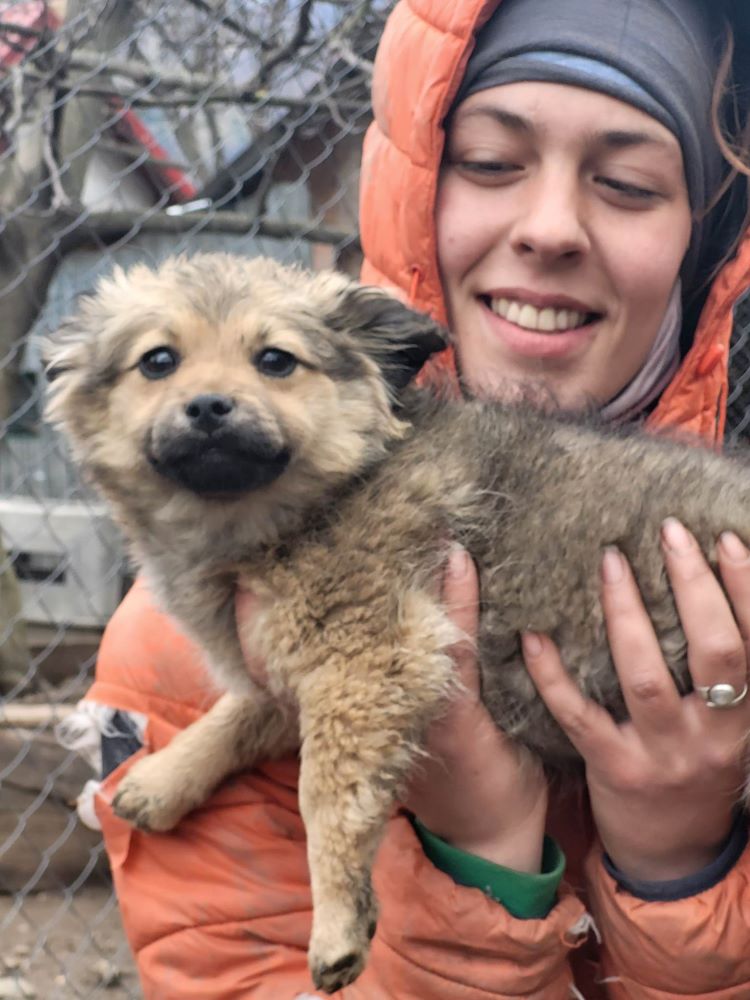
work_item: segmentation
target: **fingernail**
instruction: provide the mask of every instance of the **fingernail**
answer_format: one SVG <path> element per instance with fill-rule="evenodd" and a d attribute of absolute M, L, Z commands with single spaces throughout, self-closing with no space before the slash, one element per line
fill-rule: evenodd
<path fill-rule="evenodd" d="M 721 534 L 719 541 L 724 552 L 730 560 L 741 562 L 746 561 L 749 555 L 748 550 L 737 535 L 734 532 L 726 531 Z"/>
<path fill-rule="evenodd" d="M 253 595 L 251 591 L 240 588 L 238 588 L 235 595 L 235 605 L 244 607 L 253 599 Z"/>
<path fill-rule="evenodd" d="M 623 558 L 619 550 L 614 547 L 607 547 L 604 552 L 601 569 L 603 581 L 608 584 L 620 582 L 624 576 L 624 565 Z"/>
<path fill-rule="evenodd" d="M 460 576 L 468 576 L 471 563 L 471 559 L 466 549 L 458 543 L 452 543 L 449 555 L 449 563 L 451 575 Z"/>
<path fill-rule="evenodd" d="M 665 545 L 672 551 L 677 554 L 684 554 L 690 551 L 693 547 L 693 542 L 691 536 L 682 524 L 675 518 L 669 517 L 662 523 L 662 539 Z"/>
<path fill-rule="evenodd" d="M 542 640 L 538 634 L 531 632 L 523 632 L 521 638 L 524 652 L 530 656 L 535 657 L 541 654 L 543 647 Z"/>

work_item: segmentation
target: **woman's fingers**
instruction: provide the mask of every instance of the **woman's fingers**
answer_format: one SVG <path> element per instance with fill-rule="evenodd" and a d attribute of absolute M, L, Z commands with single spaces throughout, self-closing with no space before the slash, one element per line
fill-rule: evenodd
<path fill-rule="evenodd" d="M 238 589 L 235 594 L 235 613 L 239 638 L 245 662 L 249 673 L 254 682 L 264 688 L 268 682 L 268 677 L 265 664 L 258 656 L 251 639 L 254 632 L 253 625 L 255 617 L 260 609 L 260 601 L 250 590 Z"/>
<path fill-rule="evenodd" d="M 430 726 L 426 741 L 426 752 L 410 784 L 405 803 L 429 830 L 466 852 L 518 870 L 538 871 L 541 857 L 547 797 L 546 781 L 542 770 L 528 760 L 520 758 L 517 749 L 500 733 L 479 697 L 479 676 L 476 660 L 476 638 L 479 588 L 475 566 L 465 550 L 455 547 L 447 561 L 442 582 L 441 601 L 461 636 L 450 651 L 463 686 L 449 702 L 444 714 Z"/>
<path fill-rule="evenodd" d="M 720 537 L 717 547 L 718 560 L 722 579 L 731 602 L 735 619 L 746 646 L 750 638 L 750 552 L 737 535 L 731 532 L 726 532 Z"/>
<path fill-rule="evenodd" d="M 629 716 L 638 730 L 658 735 L 677 725 L 682 707 L 679 693 L 664 661 L 659 643 L 650 618 L 645 608 L 633 574 L 627 561 L 618 550 L 611 548 L 604 552 L 601 569 L 601 598 L 610 649 L 622 690 Z"/>
<path fill-rule="evenodd" d="M 668 519 L 661 530 L 665 561 L 682 625 L 688 642 L 688 663 L 694 686 L 710 686 L 719 683 L 732 684 L 738 692 L 742 690 L 747 676 L 746 644 L 738 626 L 740 618 L 747 620 L 750 613 L 750 568 L 742 559 L 732 562 L 726 549 L 733 544 L 725 540 L 719 547 L 724 553 L 721 567 L 727 571 L 727 583 L 733 586 L 736 598 L 734 611 L 692 535 L 676 520 Z"/>
<path fill-rule="evenodd" d="M 479 617 L 479 587 L 476 569 L 468 553 L 459 546 L 454 546 L 446 562 L 442 582 L 441 599 L 451 621 L 459 633 L 459 638 L 447 651 L 454 661 L 457 687 L 439 718 L 430 727 L 427 739 L 427 750 L 435 758 L 451 768 L 460 760 L 462 767 L 482 767 L 478 762 L 489 755 L 497 758 L 505 739 L 497 729 L 480 697 L 480 679 L 477 661 L 476 639 Z"/>
<path fill-rule="evenodd" d="M 602 707 L 584 696 L 566 670 L 555 645 L 548 637 L 532 633 L 525 633 L 521 636 L 524 659 L 527 669 L 539 693 L 549 710 L 583 758 L 588 760 L 596 756 L 609 756 L 619 745 L 619 733 L 614 720 Z"/>
<path fill-rule="evenodd" d="M 476 661 L 476 645 L 479 610 L 479 589 L 476 569 L 471 558 L 466 550 L 459 546 L 454 546 L 451 551 L 446 564 L 442 584 L 442 602 L 452 622 L 460 634 L 460 638 L 448 651 L 454 660 L 457 672 L 465 688 L 478 698 L 479 691 L 479 678 Z"/>

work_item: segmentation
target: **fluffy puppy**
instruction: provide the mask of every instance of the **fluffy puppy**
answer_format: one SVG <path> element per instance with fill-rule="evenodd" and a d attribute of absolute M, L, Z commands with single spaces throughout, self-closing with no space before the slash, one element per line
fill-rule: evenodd
<path fill-rule="evenodd" d="M 750 542 L 750 472 L 710 452 L 656 439 L 601 431 L 550 417 L 529 406 L 441 400 L 407 387 L 412 375 L 446 340 L 435 324 L 378 290 L 365 288 L 338 274 L 311 275 L 263 260 L 204 255 L 169 261 L 154 273 L 142 266 L 105 280 L 48 347 L 51 420 L 66 432 L 78 462 L 108 500 L 157 599 L 201 645 L 223 695 L 213 709 L 161 751 L 136 763 L 121 784 L 114 805 L 118 814 L 146 830 L 170 830 L 231 772 L 301 744 L 300 804 L 306 827 L 314 907 L 309 959 L 315 986 L 331 993 L 355 979 L 364 964 L 377 917 L 369 873 L 382 830 L 422 745 L 426 729 L 443 708 L 455 680 L 446 650 L 456 638 L 438 597 L 436 583 L 451 539 L 466 545 L 479 569 L 483 600 L 479 644 L 483 697 L 499 726 L 553 768 L 574 760 L 574 750 L 538 698 L 522 663 L 518 632 L 528 629 L 551 634 L 581 688 L 620 718 L 626 713 L 608 648 L 599 597 L 598 569 L 604 545 L 617 545 L 632 563 L 666 658 L 681 691 L 690 690 L 685 641 L 660 555 L 659 526 L 669 514 L 684 521 L 713 561 L 715 537 L 728 528 Z M 262 600 L 251 640 L 268 666 L 268 690 L 255 689 L 242 660 L 232 599 L 239 580 Z"/>

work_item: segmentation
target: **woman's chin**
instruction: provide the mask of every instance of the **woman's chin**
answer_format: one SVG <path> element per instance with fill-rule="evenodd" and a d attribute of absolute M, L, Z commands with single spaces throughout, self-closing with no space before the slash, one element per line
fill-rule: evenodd
<path fill-rule="evenodd" d="M 583 388 L 577 383 L 552 375 L 529 375 L 525 373 L 513 374 L 501 377 L 492 371 L 490 366 L 484 370 L 462 370 L 459 358 L 459 373 L 463 392 L 467 397 L 485 399 L 511 405 L 524 402 L 546 412 L 582 413 L 596 411 L 601 405 L 594 393 Z"/>

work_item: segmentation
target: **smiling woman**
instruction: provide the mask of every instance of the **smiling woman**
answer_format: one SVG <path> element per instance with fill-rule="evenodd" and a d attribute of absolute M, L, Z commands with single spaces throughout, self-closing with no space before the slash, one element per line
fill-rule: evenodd
<path fill-rule="evenodd" d="M 640 110 L 602 93 L 545 82 L 519 82 L 483 90 L 462 101 L 451 118 L 436 208 L 438 253 L 450 322 L 456 336 L 458 362 L 465 385 L 473 392 L 497 394 L 505 383 L 541 379 L 564 407 L 608 403 L 640 371 L 659 334 L 691 236 L 691 211 L 679 143 L 667 129 Z M 679 327 L 671 321 L 663 336 L 671 338 L 662 384 L 676 369 Z M 468 218 L 476 220 L 472 227 L 461 223 Z"/>

